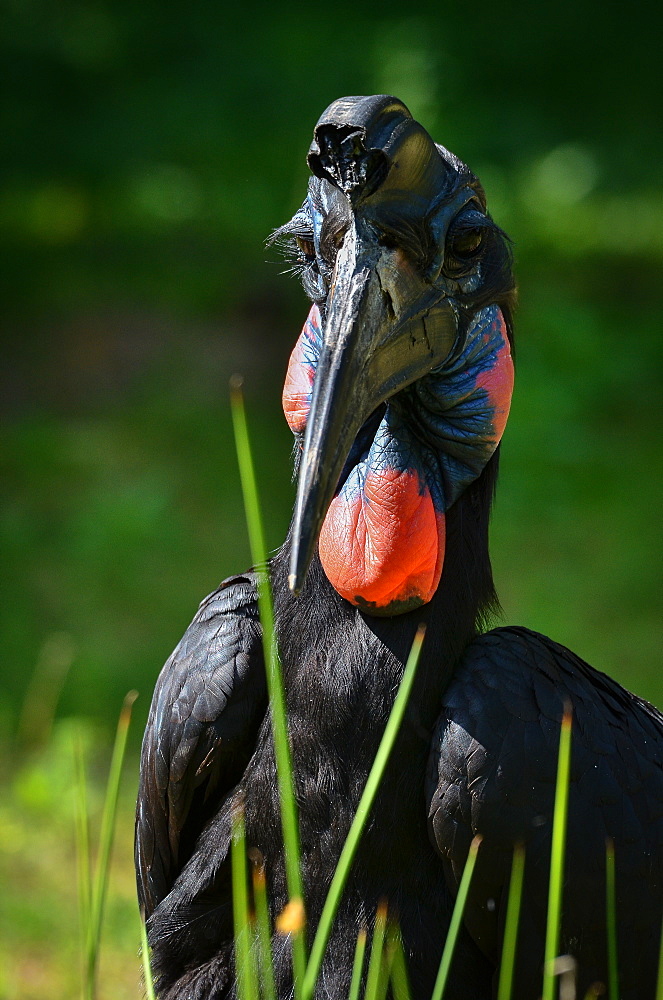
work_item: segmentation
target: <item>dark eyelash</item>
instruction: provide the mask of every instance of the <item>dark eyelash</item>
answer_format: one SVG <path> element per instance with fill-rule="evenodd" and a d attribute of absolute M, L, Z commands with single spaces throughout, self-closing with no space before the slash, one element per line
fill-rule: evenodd
<path fill-rule="evenodd" d="M 302 213 L 298 213 L 291 220 L 275 230 L 266 240 L 266 246 L 275 246 L 290 265 L 284 272 L 299 277 L 315 265 L 315 261 L 308 258 L 298 244 L 297 239 L 313 244 L 314 236 L 310 220 Z"/>
<path fill-rule="evenodd" d="M 293 218 L 283 225 L 274 230 L 266 240 L 266 245 L 269 246 L 275 245 L 280 248 L 286 246 L 291 246 L 298 237 L 305 240 L 313 241 L 313 231 L 311 222 L 308 216 L 300 210 Z"/>
<path fill-rule="evenodd" d="M 495 223 L 491 217 L 481 212 L 475 210 L 471 210 L 463 213 L 452 222 L 450 229 L 462 231 L 477 229 L 481 230 L 485 233 L 492 233 L 500 236 L 508 241 L 508 238 L 502 229 Z"/>

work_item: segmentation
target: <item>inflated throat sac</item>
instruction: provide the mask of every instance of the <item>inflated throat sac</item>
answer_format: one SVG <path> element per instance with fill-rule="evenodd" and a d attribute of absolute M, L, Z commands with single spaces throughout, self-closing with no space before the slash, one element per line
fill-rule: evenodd
<path fill-rule="evenodd" d="M 329 506 L 319 537 L 319 554 L 326 575 L 339 594 L 353 604 L 375 615 L 397 615 L 428 602 L 438 588 L 444 561 L 446 511 L 480 473 L 496 449 L 507 421 L 513 385 L 513 367 L 504 318 L 498 306 L 489 306 L 475 314 L 463 343 L 438 367 L 390 401 L 372 441 L 350 469 Z M 283 409 L 292 431 L 299 434 L 305 430 L 322 338 L 319 309 L 314 304 L 292 354 L 283 394 Z"/>

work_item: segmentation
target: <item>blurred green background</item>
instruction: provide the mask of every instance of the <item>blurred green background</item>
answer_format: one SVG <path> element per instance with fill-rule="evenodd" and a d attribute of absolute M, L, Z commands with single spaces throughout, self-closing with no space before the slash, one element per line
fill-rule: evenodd
<path fill-rule="evenodd" d="M 130 860 L 137 749 L 156 674 L 205 594 L 249 562 L 227 402 L 228 377 L 243 372 L 270 546 L 284 537 L 291 507 L 290 436 L 280 415 L 280 388 L 288 353 L 308 309 L 301 290 L 263 240 L 300 204 L 306 188 L 305 156 L 314 122 L 333 98 L 350 93 L 395 93 L 435 136 L 470 164 L 484 182 L 493 216 L 513 236 L 520 291 L 517 390 L 504 442 L 501 481 L 493 526 L 493 555 L 505 620 L 545 630 L 643 696 L 661 703 L 661 411 L 663 347 L 660 334 L 663 213 L 661 102 L 653 14 L 608 12 L 596 1 L 531 7 L 521 2 L 463 5 L 336 2 L 333 6 L 186 4 L 4 0 L 0 58 L 3 100 L 0 229 L 2 249 L 2 601 L 0 605 L 1 875 L 13 889 L 3 897 L 5 970 L 0 997 L 73 997 L 77 990 L 75 891 L 71 805 L 71 732 L 82 731 L 89 754 L 93 805 L 122 696 L 130 688 L 139 689 L 111 896 L 102 996 L 138 996 L 137 940 Z"/>

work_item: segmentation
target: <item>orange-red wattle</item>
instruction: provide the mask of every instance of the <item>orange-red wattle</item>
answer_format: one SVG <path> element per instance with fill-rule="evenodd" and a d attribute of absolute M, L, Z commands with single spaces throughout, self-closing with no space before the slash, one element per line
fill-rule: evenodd
<path fill-rule="evenodd" d="M 282 395 L 282 404 L 285 417 L 293 433 L 299 433 L 304 431 L 310 408 L 310 403 L 315 373 L 316 352 L 314 345 L 315 331 L 319 331 L 321 323 L 319 308 L 315 303 L 311 308 L 303 328 L 290 357 Z"/>
<path fill-rule="evenodd" d="M 444 514 L 435 510 L 430 491 L 414 469 L 400 471 L 388 467 L 379 471 L 369 470 L 362 489 L 339 493 L 331 503 L 320 533 L 319 552 L 324 571 L 338 593 L 350 602 L 373 612 L 404 604 L 414 606 L 428 602 L 436 592 L 442 569 L 445 543 Z"/>
<path fill-rule="evenodd" d="M 495 322 L 499 328 L 502 338 L 502 343 L 498 350 L 492 367 L 480 372 L 476 378 L 475 388 L 483 388 L 487 393 L 493 408 L 492 422 L 495 444 L 499 442 L 503 434 L 509 414 L 514 384 L 514 368 L 507 333 L 506 323 L 501 310 L 497 309 Z"/>

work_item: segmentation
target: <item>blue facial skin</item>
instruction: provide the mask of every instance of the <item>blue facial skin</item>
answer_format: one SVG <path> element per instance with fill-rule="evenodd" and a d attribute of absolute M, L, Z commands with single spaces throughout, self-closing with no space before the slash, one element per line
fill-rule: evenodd
<path fill-rule="evenodd" d="M 302 354 L 301 359 L 301 363 L 308 365 L 315 371 L 319 359 L 322 346 L 322 331 L 316 315 L 309 313 L 303 330 L 304 336 L 301 342 Z"/>
<path fill-rule="evenodd" d="M 498 307 L 492 304 L 477 312 L 473 317 L 465 337 L 442 364 L 404 391 L 408 394 L 407 407 L 413 427 L 417 428 L 439 461 L 445 512 L 480 474 L 495 450 L 501 434 L 495 424 L 496 402 L 486 388 L 478 383 L 479 379 L 491 376 L 508 344 L 505 325 Z"/>
<path fill-rule="evenodd" d="M 357 436 L 341 476 L 338 489 L 350 502 L 361 491 L 369 471 L 379 472 L 390 468 L 398 472 L 411 471 L 417 474 L 423 492 L 428 487 L 437 513 L 444 513 L 479 475 L 495 450 L 499 437 L 495 422 L 495 403 L 487 389 L 477 383 L 481 376 L 489 376 L 499 361 L 500 355 L 508 346 L 504 324 L 497 306 L 488 306 L 475 314 L 464 338 L 456 346 L 442 364 L 381 406 L 364 425 Z M 302 346 L 305 362 L 315 369 L 321 348 L 322 332 L 318 325 L 307 320 Z"/>

